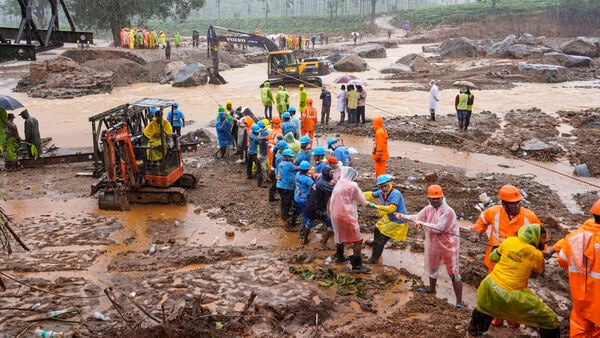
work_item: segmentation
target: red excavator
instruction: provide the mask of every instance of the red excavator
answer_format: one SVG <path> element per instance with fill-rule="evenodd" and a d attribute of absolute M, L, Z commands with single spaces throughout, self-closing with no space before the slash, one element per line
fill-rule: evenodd
<path fill-rule="evenodd" d="M 143 133 L 144 128 L 155 116 L 162 119 L 163 113 L 167 114 L 166 108 L 172 107 L 176 101 L 146 98 L 130 104 L 120 106 L 90 118 L 93 127 L 95 138 L 95 157 L 102 157 L 104 172 L 96 184 L 92 185 L 92 194 L 98 192 L 98 200 L 99 208 L 103 210 L 129 210 L 129 203 L 162 203 L 185 204 L 185 188 L 192 188 L 196 186 L 197 181 L 194 175 L 184 173 L 184 167 L 181 155 L 178 135 L 174 133 L 161 138 L 160 145 L 150 146 Z M 148 150 L 158 151 L 162 155 L 159 160 L 146 158 Z M 161 123 L 160 132 L 164 133 Z M 97 129 L 96 122 L 100 122 Z M 103 127 L 107 128 L 100 131 Z"/>

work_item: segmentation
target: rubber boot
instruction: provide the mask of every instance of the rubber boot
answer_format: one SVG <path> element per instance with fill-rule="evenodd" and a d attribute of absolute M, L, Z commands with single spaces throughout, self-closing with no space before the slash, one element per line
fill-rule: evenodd
<path fill-rule="evenodd" d="M 472 313 L 471 319 L 468 328 L 468 333 L 473 336 L 480 336 L 488 330 L 492 321 L 493 317 L 478 311 L 477 309 L 474 309 Z"/>
<path fill-rule="evenodd" d="M 336 245 L 336 254 L 335 252 L 336 263 L 342 263 L 348 260 L 349 258 L 349 257 L 344 255 L 344 250 L 345 246 L 343 243 L 339 243 L 337 244 Z"/>
<path fill-rule="evenodd" d="M 550 329 L 544 329 L 540 328 L 539 330 L 541 338 L 559 338 L 560 336 L 560 328 Z"/>
<path fill-rule="evenodd" d="M 362 257 L 360 256 L 356 256 L 352 255 L 354 256 L 350 256 L 350 260 L 352 267 L 351 271 L 354 273 L 370 273 L 371 269 L 367 267 L 362 265 Z"/>
<path fill-rule="evenodd" d="M 431 119 L 431 121 L 435 121 L 435 113 L 430 113 Z"/>
<path fill-rule="evenodd" d="M 384 249 L 384 245 L 377 241 L 374 241 L 373 244 L 372 254 L 370 258 L 365 262 L 368 264 L 377 264 L 381 256 Z"/>

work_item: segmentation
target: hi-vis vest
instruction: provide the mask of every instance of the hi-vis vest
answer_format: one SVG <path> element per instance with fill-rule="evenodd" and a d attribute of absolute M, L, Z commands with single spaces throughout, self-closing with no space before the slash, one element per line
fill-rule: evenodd
<path fill-rule="evenodd" d="M 468 106 L 468 94 L 464 93 L 460 93 L 459 96 L 459 100 L 458 104 L 456 108 L 458 110 L 467 110 Z"/>

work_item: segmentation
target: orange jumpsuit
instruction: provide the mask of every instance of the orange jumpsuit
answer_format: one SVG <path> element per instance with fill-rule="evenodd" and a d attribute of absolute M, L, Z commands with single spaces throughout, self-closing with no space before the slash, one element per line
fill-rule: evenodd
<path fill-rule="evenodd" d="M 495 205 L 483 211 L 473 227 L 473 230 L 479 233 L 486 232 L 489 226 L 492 226 L 489 240 L 486 252 L 484 258 L 484 263 L 488 268 L 488 273 L 491 272 L 495 264 L 489 260 L 489 255 L 493 246 L 501 244 L 508 237 L 516 235 L 521 226 L 528 224 L 541 224 L 541 222 L 534 212 L 528 209 L 521 207 L 519 213 L 510 219 L 507 212 L 502 205 Z"/>
<path fill-rule="evenodd" d="M 310 137 L 310 144 L 311 148 L 314 137 L 315 129 L 317 122 L 317 109 L 312 105 L 313 101 L 309 98 L 307 101 L 307 106 L 302 110 L 301 123 L 302 128 L 301 133 L 302 136 L 307 135 Z"/>
<path fill-rule="evenodd" d="M 568 234 L 561 243 L 562 248 L 557 257 L 558 264 L 568 271 L 572 300 L 572 309 L 570 317 L 570 337 L 600 337 L 600 304 L 598 300 L 600 296 L 600 247 L 600 224 L 595 223 L 594 219 L 587 219 L 582 226 Z"/>
<path fill-rule="evenodd" d="M 272 130 L 269 135 L 268 142 L 268 151 L 269 163 L 272 164 L 268 166 L 268 172 L 271 172 L 271 167 L 274 163 L 273 159 L 275 154 L 271 151 L 276 147 L 278 141 L 277 136 L 282 134 L 281 124 L 281 120 L 279 116 L 274 116 L 271 121 L 272 126 Z"/>
<path fill-rule="evenodd" d="M 386 173 L 386 161 L 389 160 L 388 145 L 387 146 L 388 139 L 388 135 L 387 131 L 383 126 L 383 118 L 379 116 L 373 119 L 374 139 L 372 157 L 373 162 L 374 160 L 375 174 L 376 178 Z"/>

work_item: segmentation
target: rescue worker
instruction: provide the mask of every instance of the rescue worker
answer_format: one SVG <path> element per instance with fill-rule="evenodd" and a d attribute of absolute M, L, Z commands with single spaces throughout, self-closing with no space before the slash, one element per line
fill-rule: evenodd
<path fill-rule="evenodd" d="M 468 100 L 469 96 L 468 96 L 466 87 L 462 87 L 459 92 L 455 98 L 455 107 L 457 114 L 458 125 L 460 132 L 464 131 L 468 105 Z"/>
<path fill-rule="evenodd" d="M 358 223 L 358 216 L 357 205 L 369 205 L 357 183 L 354 180 L 358 174 L 352 167 L 343 166 L 340 178 L 335 185 L 328 206 L 328 212 L 331 218 L 334 234 L 335 244 L 351 244 L 353 249 L 353 254 L 350 258 L 351 268 L 351 272 L 368 273 L 372 270 L 362 264 L 362 258 L 361 254 L 363 239 L 360 233 L 360 227 Z"/>
<path fill-rule="evenodd" d="M 308 95 L 304 88 L 304 84 L 300 84 L 299 87 L 300 92 L 299 93 L 299 103 L 298 108 L 300 112 L 302 112 L 306 106 L 307 104 Z"/>
<path fill-rule="evenodd" d="M 219 150 L 214 154 L 215 158 L 219 158 L 219 153 L 221 158 L 225 159 L 227 164 L 231 163 L 230 162 L 230 147 L 232 146 L 233 140 L 231 132 L 232 117 L 226 113 L 224 107 L 220 106 L 218 109 L 218 115 L 215 127 L 219 144 Z"/>
<path fill-rule="evenodd" d="M 297 168 L 292 162 L 294 156 L 293 151 L 289 149 L 285 149 L 282 153 L 283 159 L 278 165 L 277 170 L 277 189 L 281 199 L 280 208 L 280 215 L 285 225 L 285 230 L 292 232 L 297 230 L 292 227 L 292 219 L 291 221 L 294 198 L 294 185 L 295 175 Z"/>
<path fill-rule="evenodd" d="M 160 31 L 159 34 L 160 38 L 160 42 L 163 49 L 164 48 L 166 47 L 166 34 L 162 31 Z"/>
<path fill-rule="evenodd" d="M 309 164 L 311 161 L 312 153 L 311 149 L 309 145 L 311 140 L 307 135 L 301 137 L 299 141 L 300 143 L 301 149 L 297 154 L 295 158 L 294 163 L 298 165 L 303 161 L 307 161 Z"/>
<path fill-rule="evenodd" d="M 129 47 L 130 49 L 134 49 L 135 47 L 136 29 L 130 29 L 129 32 Z"/>
<path fill-rule="evenodd" d="M 322 100 L 321 120 L 321 124 L 323 124 L 327 125 L 330 117 L 330 109 L 332 101 L 331 98 L 331 93 L 324 85 L 321 89 L 320 99 Z"/>
<path fill-rule="evenodd" d="M 185 117 L 182 111 L 178 109 L 179 106 L 177 102 L 172 105 L 172 109 L 167 113 L 167 119 L 173 128 L 174 132 L 179 136 L 181 136 L 181 128 L 185 127 Z M 222 111 L 219 109 L 219 113 L 220 112 Z M 223 108 L 224 107 L 219 107 L 219 108 Z"/>
<path fill-rule="evenodd" d="M 10 171 L 18 168 L 19 167 L 17 151 L 19 147 L 21 140 L 18 131 L 17 127 L 13 121 L 15 119 L 15 115 L 11 113 L 6 114 L 6 111 L 0 107 L 0 116 L 2 117 L 6 116 L 5 129 L 4 128 L 5 136 L 4 152 L 5 158 L 5 168 Z"/>
<path fill-rule="evenodd" d="M 237 121 L 235 113 L 235 110 L 233 109 L 232 102 L 231 100 L 227 100 L 225 106 L 225 110 L 232 118 L 232 127 L 231 131 L 232 137 L 232 141 L 233 147 L 236 151 L 234 155 L 237 154 L 237 138 L 238 128 Z"/>
<path fill-rule="evenodd" d="M 175 47 L 178 48 L 180 47 L 182 40 L 180 35 L 177 31 L 174 35 Z"/>
<path fill-rule="evenodd" d="M 171 46 L 169 41 L 166 42 L 165 52 L 165 56 L 167 60 L 170 60 L 171 56 Z"/>
<path fill-rule="evenodd" d="M 309 239 L 310 231 L 318 220 L 322 221 L 326 226 L 327 230 L 320 243 L 322 250 L 328 250 L 327 243 L 333 232 L 333 228 L 330 217 L 327 213 L 327 205 L 331 196 L 334 186 L 332 182 L 333 173 L 330 167 L 326 166 L 323 169 L 322 174 L 316 182 L 311 188 L 304 209 L 304 215 L 306 220 L 304 226 L 303 236 L 301 240 L 301 244 L 305 245 L 309 243 Z M 342 243 L 336 245 L 336 255 L 335 253 L 336 262 L 340 263 L 349 259 L 344 254 L 344 244 Z"/>
<path fill-rule="evenodd" d="M 27 109 L 25 109 L 19 114 L 24 120 L 24 140 L 28 145 L 27 149 L 28 153 L 31 158 L 37 159 L 40 154 L 42 154 L 42 150 L 41 139 L 39 131 L 39 125 L 37 119 L 30 115 Z"/>
<path fill-rule="evenodd" d="M 302 130 L 301 131 L 301 135 L 307 135 L 311 139 L 310 144 L 312 147 L 312 140 L 314 139 L 315 129 L 317 122 L 317 109 L 313 106 L 313 102 L 312 98 L 307 98 L 307 106 L 302 110 L 301 125 Z"/>
<path fill-rule="evenodd" d="M 280 85 L 276 96 L 277 110 L 280 118 L 284 112 L 288 111 L 289 105 L 289 94 L 285 89 L 284 85 Z"/>
<path fill-rule="evenodd" d="M 545 244 L 547 234 L 539 224 L 525 224 L 518 230 L 517 237 L 513 236 L 509 237 L 491 252 L 491 260 L 498 263 L 479 285 L 477 293 L 477 304 L 472 314 L 468 329 L 470 335 L 479 336 L 488 330 L 494 316 L 503 318 L 530 326 L 539 328 L 541 338 L 560 337 L 560 331 L 558 318 L 555 312 L 537 295 L 528 288 L 528 280 L 532 274 L 539 274 L 543 272 L 544 264 L 543 254 L 540 250 Z"/>
<path fill-rule="evenodd" d="M 294 124 L 295 128 L 295 130 L 294 134 L 296 139 L 298 139 L 302 136 L 301 131 L 302 129 L 301 124 L 301 119 L 296 113 L 296 108 L 292 106 L 287 110 L 290 114 L 290 121 Z"/>
<path fill-rule="evenodd" d="M 465 119 L 464 129 L 466 132 L 470 124 L 470 120 L 471 118 L 474 101 L 474 96 L 471 92 L 469 88 L 468 87 L 466 93 L 468 96 L 467 107 L 467 111 Z"/>
<path fill-rule="evenodd" d="M 166 153 L 168 148 L 167 140 L 173 133 L 172 125 L 163 117 L 163 111 L 155 108 L 150 108 L 150 111 L 154 116 L 151 121 L 144 129 L 144 136 L 148 139 L 146 156 L 148 161 L 160 161 Z"/>
<path fill-rule="evenodd" d="M 258 183 L 258 187 L 263 188 L 263 178 L 262 171 L 260 168 L 260 163 L 258 155 L 259 140 L 260 126 L 257 124 L 253 124 L 251 128 L 251 132 L 249 134 L 248 157 L 246 165 L 246 171 L 248 179 L 253 179 L 252 175 L 253 165 L 257 166 L 256 167 L 256 172 Z"/>
<path fill-rule="evenodd" d="M 283 140 L 279 140 L 275 148 L 273 148 L 273 162 L 271 162 L 271 172 L 270 176 L 272 181 L 272 184 L 269 190 L 269 197 L 267 201 L 272 202 L 279 200 L 275 198 L 275 194 L 277 191 L 277 179 L 278 181 L 277 173 L 277 169 L 283 158 L 282 152 L 287 148 L 287 143 Z"/>
<path fill-rule="evenodd" d="M 402 193 L 392 185 L 390 175 L 385 174 L 379 176 L 376 181 L 378 190 L 371 192 L 364 192 L 364 196 L 367 201 L 371 201 L 378 200 L 378 204 L 369 203 L 369 207 L 377 209 L 380 218 L 375 227 L 372 254 L 367 263 L 372 264 L 376 264 L 383 253 L 385 245 L 391 238 L 397 241 L 405 241 L 408 233 L 408 223 L 396 217 L 395 213 L 406 214 L 406 209 Z"/>
<path fill-rule="evenodd" d="M 352 166 L 351 160 L 351 156 L 347 148 L 339 143 L 337 139 L 333 137 L 329 138 L 327 143 L 328 149 L 334 150 L 333 151 L 333 155 L 341 162 L 343 166 Z"/>
<path fill-rule="evenodd" d="M 272 93 L 270 89 L 270 84 L 267 80 L 263 85 L 261 89 L 261 98 L 264 108 L 264 117 L 270 120 L 272 117 L 272 109 L 274 98 Z"/>
<path fill-rule="evenodd" d="M 360 99 L 360 93 L 356 91 L 354 85 L 347 85 L 346 102 L 346 106 L 348 114 L 348 124 L 357 124 L 358 118 L 357 112 L 359 99 Z"/>
<path fill-rule="evenodd" d="M 301 149 L 301 144 L 299 140 L 295 139 L 292 133 L 288 133 L 284 136 L 284 140 L 288 143 L 288 149 L 290 149 L 293 153 L 294 159 L 300 151 Z M 292 158 L 292 162 L 294 162 L 293 160 Z"/>
<path fill-rule="evenodd" d="M 153 49 L 157 48 L 158 38 L 158 37 L 157 33 L 155 29 L 152 29 L 151 33 L 150 31 L 150 37 L 149 46 L 152 50 Z"/>
<path fill-rule="evenodd" d="M 276 166 L 273 166 L 274 160 L 274 150 L 276 147 L 279 140 L 278 137 L 283 138 L 281 127 L 281 120 L 279 116 L 274 116 L 271 124 L 272 128 L 270 132 L 269 136 L 267 140 L 267 147 L 269 160 L 269 174 L 273 171 L 270 168 Z M 267 178 L 272 181 L 273 179 L 271 174 Z"/>
<path fill-rule="evenodd" d="M 501 205 L 496 205 L 482 211 L 477 221 L 471 228 L 477 233 L 469 239 L 475 243 L 479 242 L 483 233 L 487 232 L 488 227 L 492 226 L 486 251 L 484 255 L 484 263 L 488 269 L 488 273 L 492 272 L 495 262 L 491 261 L 489 257 L 493 246 L 501 244 L 505 239 L 516 234 L 518 230 L 524 225 L 531 224 L 541 224 L 541 222 L 534 212 L 521 206 L 522 196 L 519 189 L 511 185 L 505 185 L 500 188 L 498 198 L 501 201 Z M 501 318 L 494 318 L 492 325 L 497 326 L 502 326 L 505 321 Z"/>
<path fill-rule="evenodd" d="M 302 161 L 298 167 L 299 171 L 295 175 L 294 205 L 294 215 L 292 219 L 292 227 L 296 227 L 296 220 L 298 216 L 302 216 L 302 222 L 300 228 L 300 238 L 303 238 L 304 225 L 306 224 L 307 220 L 306 216 L 303 215 L 304 207 L 309 195 L 310 190 L 314 183 L 314 179 L 309 175 L 310 165 L 309 161 Z"/>
<path fill-rule="evenodd" d="M 375 172 L 375 176 L 378 177 L 386 173 L 386 163 L 389 159 L 388 146 L 388 134 L 387 130 L 383 127 L 383 117 L 378 116 L 373 119 L 374 139 L 372 156 L 372 160 L 374 161 Z"/>
<path fill-rule="evenodd" d="M 120 45 L 122 48 L 126 48 L 129 44 L 129 28 L 122 28 L 121 32 L 120 33 Z"/>
<path fill-rule="evenodd" d="M 447 273 L 451 279 L 456 299 L 455 307 L 462 308 L 462 284 L 459 269 L 459 241 L 460 232 L 455 211 L 447 204 L 441 186 L 437 185 L 430 185 L 427 190 L 427 196 L 429 205 L 420 210 L 418 214 L 410 215 L 404 215 L 400 213 L 395 214 L 395 217 L 409 221 L 415 222 L 418 228 L 424 228 L 425 232 L 424 268 L 429 277 L 429 287 L 425 288 L 418 288 L 417 292 L 429 293 L 436 294 L 436 284 L 442 262 L 446 267 Z"/>
<path fill-rule="evenodd" d="M 435 114 L 438 107 L 439 95 L 439 93 L 437 85 L 435 84 L 435 80 L 431 80 L 429 83 L 430 87 L 429 98 L 429 105 L 430 117 L 431 121 L 435 121 Z"/>
<path fill-rule="evenodd" d="M 324 158 L 326 154 L 324 147 L 318 146 L 314 148 L 312 155 L 314 160 L 314 164 L 313 169 L 315 174 L 318 175 L 322 174 L 322 170 L 327 166 L 326 160 L 325 162 Z"/>
<path fill-rule="evenodd" d="M 257 173 L 260 169 L 261 174 L 261 178 L 267 179 L 267 169 L 268 161 L 269 157 L 268 156 L 268 140 L 270 132 L 267 128 L 266 123 L 261 120 L 256 123 L 260 129 L 258 137 L 259 139 L 259 161 L 260 165 L 257 169 Z M 263 188 L 268 188 L 265 184 L 267 182 L 262 182 L 258 185 Z"/>
<path fill-rule="evenodd" d="M 297 139 L 297 138 L 301 137 L 296 132 L 296 128 L 295 124 L 291 121 L 291 116 L 289 112 L 284 112 L 282 115 L 283 121 L 281 124 L 282 133 L 285 137 L 288 133 L 292 133 L 293 137 Z"/>
<path fill-rule="evenodd" d="M 568 271 L 572 302 L 572 309 L 570 317 L 570 337 L 600 337 L 600 306 L 598 302 L 600 295 L 600 252 L 598 248 L 600 244 L 600 199 L 593 204 L 590 210 L 594 218 L 587 220 L 577 229 L 568 234 L 562 242 L 562 247 L 557 258 L 559 265 Z"/>

